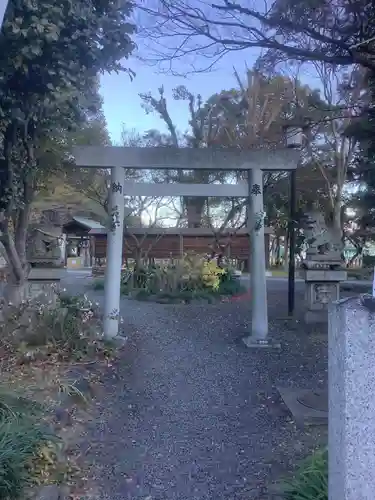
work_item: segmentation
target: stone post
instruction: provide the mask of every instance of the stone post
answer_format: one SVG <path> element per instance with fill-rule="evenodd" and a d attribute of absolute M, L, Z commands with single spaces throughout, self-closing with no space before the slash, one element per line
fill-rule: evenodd
<path fill-rule="evenodd" d="M 107 232 L 107 245 L 105 282 L 104 311 L 104 336 L 107 338 L 113 338 L 118 335 L 120 312 L 120 294 L 123 242 L 124 212 L 124 194 L 123 190 L 124 180 L 124 169 L 121 167 L 113 167 L 111 170 L 111 183 L 109 191 L 109 211 L 110 217 Z"/>
<path fill-rule="evenodd" d="M 323 323 L 327 322 L 329 304 L 340 299 L 340 283 L 346 280 L 347 276 L 346 270 L 342 269 L 324 269 L 314 268 L 312 269 L 303 269 L 302 274 L 305 280 L 305 296 L 306 310 L 304 316 L 306 324 Z"/>
<path fill-rule="evenodd" d="M 267 285 L 266 280 L 265 253 L 264 220 L 265 215 L 264 211 L 263 192 L 263 173 L 261 169 L 254 169 L 249 172 L 249 212 L 248 223 L 250 234 L 250 254 L 251 304 L 252 316 L 251 335 L 244 338 L 244 343 L 249 347 L 265 347 L 269 346 L 268 335 Z"/>
<path fill-rule="evenodd" d="M 375 301 L 370 295 L 345 299 L 331 304 L 329 314 L 329 500 L 373 500 L 375 488 L 375 322 Z"/>

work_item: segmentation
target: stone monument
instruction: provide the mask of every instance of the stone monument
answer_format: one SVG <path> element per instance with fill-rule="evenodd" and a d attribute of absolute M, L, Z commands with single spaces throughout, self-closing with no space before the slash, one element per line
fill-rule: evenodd
<path fill-rule="evenodd" d="M 328 452 L 329 460 L 328 472 L 329 500 L 373 500 L 375 485 L 375 434 L 374 430 L 375 408 L 375 299 L 369 295 L 344 299 L 331 305 L 329 315 L 329 354 L 328 358 L 329 400 L 328 424 L 329 444 Z"/>
<path fill-rule="evenodd" d="M 306 214 L 306 220 L 304 231 L 308 248 L 306 252 L 306 258 L 302 264 L 302 271 L 306 286 L 305 291 L 306 308 L 305 319 L 307 323 L 327 322 L 328 306 L 330 303 L 339 299 L 340 282 L 347 280 L 347 274 L 342 265 L 341 252 L 342 245 L 341 238 L 341 234 L 337 234 L 333 229 L 327 226 L 323 215 L 319 210 L 315 209 Z"/>
<path fill-rule="evenodd" d="M 29 229 L 27 249 L 27 258 L 31 268 L 29 274 L 26 295 L 27 299 L 32 299 L 44 294 L 50 300 L 54 300 L 56 296 L 55 292 L 59 287 L 61 279 L 64 273 L 64 258 L 62 250 L 62 243 L 63 239 L 61 229 L 52 226 L 48 227 L 37 225 Z"/>

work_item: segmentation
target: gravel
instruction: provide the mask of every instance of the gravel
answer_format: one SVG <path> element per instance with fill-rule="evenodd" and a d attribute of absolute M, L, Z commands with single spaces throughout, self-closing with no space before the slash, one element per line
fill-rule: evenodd
<path fill-rule="evenodd" d="M 175 500 L 268 499 L 267 487 L 289 469 L 325 436 L 325 430 L 315 428 L 307 431 L 296 427 L 274 386 L 324 387 L 327 380 L 327 351 L 326 326 L 308 329 L 301 322 L 286 320 L 286 282 L 269 285 L 270 330 L 273 336 L 282 341 L 282 352 L 250 351 L 241 342 L 250 321 L 249 306 L 244 302 L 209 305 L 165 305 L 123 300 L 121 311 L 129 341 L 117 368 L 117 377 L 105 379 L 105 395 L 98 402 L 98 414 L 86 431 L 90 446 L 87 457 L 93 464 L 93 474 L 101 490 L 99 498 L 110 500 L 130 499 L 159 500 Z M 300 294 L 297 299 L 297 311 L 302 311 Z M 100 294 L 91 292 L 94 298 L 100 298 Z"/>

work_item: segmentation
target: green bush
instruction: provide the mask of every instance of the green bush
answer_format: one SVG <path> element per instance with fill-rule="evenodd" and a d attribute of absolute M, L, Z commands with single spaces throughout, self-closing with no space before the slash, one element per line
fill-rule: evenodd
<path fill-rule="evenodd" d="M 233 272 L 229 268 L 221 277 L 218 293 L 219 295 L 232 296 L 238 295 L 247 291 L 246 287 L 241 284 L 240 280 L 235 277 Z"/>
<path fill-rule="evenodd" d="M 41 448 L 54 440 L 54 437 L 40 426 L 40 406 L 36 403 L 27 400 L 13 395 L 0 394 L 0 500 L 11 500 L 20 498 L 24 489 L 32 480 L 32 464 Z"/>
<path fill-rule="evenodd" d="M 92 289 L 95 290 L 99 291 L 100 290 L 104 290 L 105 282 L 105 280 L 103 279 L 95 279 L 92 285 Z"/>
<path fill-rule="evenodd" d="M 373 271 L 375 264 L 375 256 L 371 255 L 363 255 L 362 260 L 363 258 L 363 266 L 366 267 L 370 267 Z"/>
<path fill-rule="evenodd" d="M 124 270 L 121 276 L 121 295 L 130 295 L 139 300 L 147 300 L 151 297 L 157 300 L 176 302 L 190 302 L 195 299 L 206 300 L 210 302 L 221 296 L 232 296 L 246 292 L 246 288 L 242 286 L 230 268 L 222 269 L 218 267 L 215 261 L 208 262 L 198 255 L 188 255 L 178 261 L 172 261 L 166 265 L 160 265 L 152 264 L 148 266 L 139 264 L 133 268 Z M 97 290 L 103 289 L 105 280 L 95 280 L 93 288 Z"/>
<path fill-rule="evenodd" d="M 292 481 L 285 482 L 284 489 L 285 500 L 328 500 L 328 451 L 325 447 L 325 449 L 317 451 L 302 463 Z"/>

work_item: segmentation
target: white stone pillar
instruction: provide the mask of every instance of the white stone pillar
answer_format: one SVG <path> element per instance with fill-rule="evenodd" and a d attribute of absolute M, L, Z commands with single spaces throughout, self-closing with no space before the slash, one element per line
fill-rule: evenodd
<path fill-rule="evenodd" d="M 105 280 L 104 315 L 104 336 L 107 338 L 113 338 L 118 335 L 120 314 L 120 291 L 123 243 L 124 209 L 124 194 L 123 190 L 124 180 L 124 169 L 121 167 L 113 167 L 111 170 L 111 183 L 109 189 L 109 223 L 107 233 L 106 269 Z"/>
<path fill-rule="evenodd" d="M 265 218 L 263 196 L 263 173 L 261 169 L 254 169 L 249 172 L 249 218 L 248 225 L 250 232 L 250 259 L 251 265 L 250 270 L 251 288 L 250 292 L 251 296 L 252 320 L 251 331 L 251 335 L 243 340 L 248 347 L 265 347 L 269 345 L 267 337 L 268 333 L 267 289 L 266 277 L 265 254 L 265 244 L 264 221 Z"/>
<path fill-rule="evenodd" d="M 329 312 L 329 384 L 328 388 L 329 398 L 328 428 L 329 432 L 329 446 L 328 450 L 329 460 L 328 474 L 329 486 L 329 500 L 373 500 L 375 488 L 375 358 L 375 300 L 370 295 L 361 297 L 353 297 L 332 303 Z"/>

